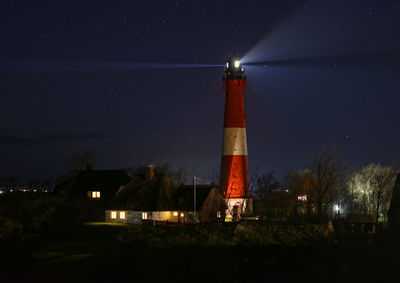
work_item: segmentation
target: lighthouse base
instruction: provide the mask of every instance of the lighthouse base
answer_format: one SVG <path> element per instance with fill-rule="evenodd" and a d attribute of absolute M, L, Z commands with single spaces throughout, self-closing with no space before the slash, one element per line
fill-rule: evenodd
<path fill-rule="evenodd" d="M 230 199 L 225 199 L 225 200 L 227 207 L 225 214 L 225 222 L 235 222 L 239 221 L 241 217 L 247 215 L 251 215 L 253 211 L 252 212 L 253 209 L 252 198 L 228 198 Z"/>

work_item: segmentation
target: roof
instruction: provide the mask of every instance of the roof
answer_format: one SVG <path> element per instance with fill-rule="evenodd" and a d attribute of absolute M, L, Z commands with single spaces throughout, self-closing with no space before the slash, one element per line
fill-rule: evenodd
<path fill-rule="evenodd" d="M 101 191 L 103 197 L 113 197 L 121 186 L 123 186 L 127 184 L 131 181 L 132 177 L 128 172 L 121 170 L 91 170 L 87 171 L 72 171 L 55 186 L 54 193 L 66 193 L 71 197 L 86 196 L 87 191 L 92 190 L 97 190 Z"/>
<path fill-rule="evenodd" d="M 179 187 L 175 196 L 176 209 L 183 211 L 194 211 L 194 185 L 184 185 Z M 217 188 L 213 185 L 196 185 L 196 211 L 200 210 L 208 196 L 213 188 Z"/>
<path fill-rule="evenodd" d="M 174 181 L 168 176 L 156 173 L 150 181 L 147 182 L 144 175 L 135 175 L 130 182 L 117 193 L 113 206 L 115 208 L 144 211 L 163 211 L 170 210 L 174 205 L 174 197 L 177 187 Z"/>

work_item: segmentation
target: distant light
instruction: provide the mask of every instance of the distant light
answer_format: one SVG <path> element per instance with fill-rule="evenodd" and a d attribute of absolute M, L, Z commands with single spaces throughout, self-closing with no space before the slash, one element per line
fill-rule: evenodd
<path fill-rule="evenodd" d="M 289 192 L 288 188 L 287 190 L 286 188 L 285 192 Z"/>
<path fill-rule="evenodd" d="M 240 64 L 240 61 L 238 60 L 237 59 L 234 63 L 235 68 L 239 68 Z"/>
<path fill-rule="evenodd" d="M 183 217 L 184 217 L 184 213 L 181 213 L 180 216 Z"/>
<path fill-rule="evenodd" d="M 147 220 L 148 216 L 147 212 L 143 212 L 142 214 L 142 218 L 143 220 Z"/>
<path fill-rule="evenodd" d="M 226 68 L 229 68 L 229 62 L 226 63 Z"/>
<path fill-rule="evenodd" d="M 117 212 L 116 211 L 112 211 L 111 214 L 111 219 L 116 219 L 117 215 Z"/>
<path fill-rule="evenodd" d="M 298 198 L 298 200 L 303 201 L 307 201 L 307 195 L 299 195 Z"/>
<path fill-rule="evenodd" d="M 0 194 L 3 194 L 5 192 L 2 190 L 0 190 Z"/>
<path fill-rule="evenodd" d="M 335 211 L 338 212 L 339 210 L 339 205 L 336 204 L 335 207 Z"/>
<path fill-rule="evenodd" d="M 178 216 L 178 212 L 173 212 L 173 216 Z"/>

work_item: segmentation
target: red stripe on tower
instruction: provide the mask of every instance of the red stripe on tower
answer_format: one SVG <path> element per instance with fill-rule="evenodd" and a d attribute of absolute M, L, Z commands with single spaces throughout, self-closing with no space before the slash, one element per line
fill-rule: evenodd
<path fill-rule="evenodd" d="M 244 110 L 244 93 L 247 82 L 246 78 L 243 74 L 244 70 L 235 54 L 225 65 L 224 89 L 226 94 L 225 99 L 224 131 L 222 161 L 221 162 L 221 190 L 228 205 L 227 216 L 234 218 L 245 212 L 248 198 L 250 197 L 249 184 L 248 162 L 246 132 L 246 116 Z"/>

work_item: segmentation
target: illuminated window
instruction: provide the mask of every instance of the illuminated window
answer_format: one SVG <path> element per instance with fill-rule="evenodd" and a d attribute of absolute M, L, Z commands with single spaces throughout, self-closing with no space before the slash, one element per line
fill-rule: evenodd
<path fill-rule="evenodd" d="M 184 217 L 184 213 L 181 213 L 180 216 L 183 217 Z"/>
<path fill-rule="evenodd" d="M 298 200 L 303 201 L 307 201 L 307 195 L 299 195 L 298 198 Z"/>
<path fill-rule="evenodd" d="M 178 216 L 178 212 L 173 212 L 173 216 Z"/>
<path fill-rule="evenodd" d="M 94 198 L 100 198 L 100 191 L 89 191 L 88 194 L 89 197 Z"/>
<path fill-rule="evenodd" d="M 219 211 L 217 211 L 217 218 L 221 218 L 221 212 Z"/>
<path fill-rule="evenodd" d="M 125 219 L 125 212 L 120 212 L 120 219 Z"/>
<path fill-rule="evenodd" d="M 116 211 L 112 211 L 111 214 L 111 219 L 116 219 L 117 217 L 117 212 Z"/>
<path fill-rule="evenodd" d="M 147 220 L 148 214 L 147 216 L 147 212 L 143 212 L 142 214 L 142 218 L 143 220 Z"/>

